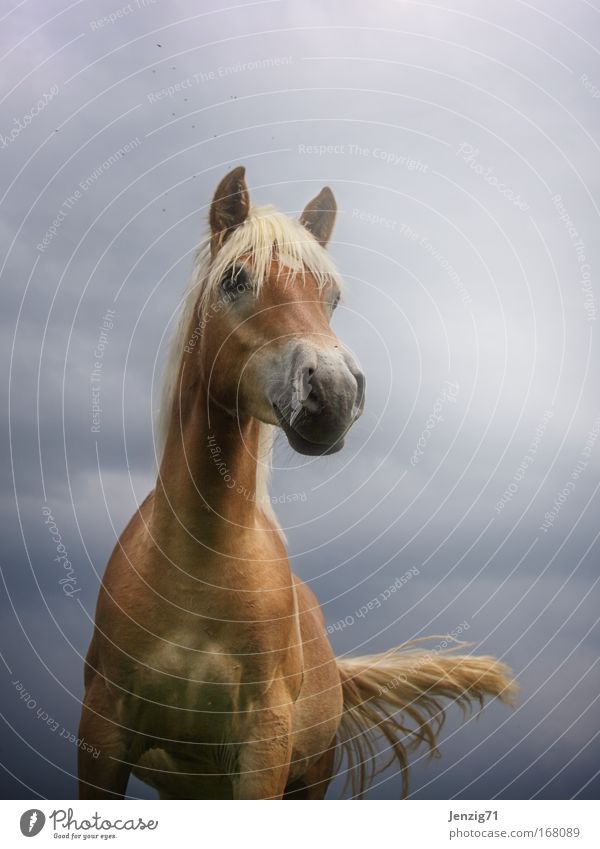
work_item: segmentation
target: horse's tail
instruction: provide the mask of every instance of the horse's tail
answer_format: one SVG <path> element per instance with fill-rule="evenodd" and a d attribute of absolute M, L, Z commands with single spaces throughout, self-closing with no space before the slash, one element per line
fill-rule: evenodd
<path fill-rule="evenodd" d="M 476 701 L 481 707 L 486 696 L 500 698 L 503 702 L 511 703 L 516 695 L 517 687 L 507 666 L 492 657 L 452 653 L 457 648 L 465 648 L 467 644 L 457 643 L 449 648 L 428 650 L 414 646 L 421 641 L 414 641 L 381 654 L 352 658 L 337 659 L 343 693 L 343 713 L 337 737 L 341 755 L 345 757 L 349 783 L 354 797 L 360 797 L 377 774 L 395 762 L 401 771 L 403 797 L 408 794 L 408 754 L 422 743 L 428 748 L 430 755 L 436 754 L 438 736 L 445 719 L 444 699 L 457 703 L 465 714 Z M 378 742 L 382 737 L 387 740 L 389 757 L 383 763 L 378 757 Z M 454 641 L 442 637 L 446 644 Z"/>

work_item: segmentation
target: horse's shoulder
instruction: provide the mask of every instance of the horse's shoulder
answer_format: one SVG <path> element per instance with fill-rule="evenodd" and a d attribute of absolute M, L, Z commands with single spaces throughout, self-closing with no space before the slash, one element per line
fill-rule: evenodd
<path fill-rule="evenodd" d="M 293 577 L 299 604 L 299 608 L 301 615 L 311 615 L 317 619 L 320 623 L 324 624 L 324 617 L 318 600 L 312 589 L 299 578 L 294 573 Z"/>

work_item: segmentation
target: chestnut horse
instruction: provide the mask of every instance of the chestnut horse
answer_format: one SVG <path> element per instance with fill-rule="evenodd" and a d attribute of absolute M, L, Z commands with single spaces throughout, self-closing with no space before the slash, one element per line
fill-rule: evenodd
<path fill-rule="evenodd" d="M 328 642 L 318 601 L 290 569 L 285 542 L 266 493 L 272 434 L 279 426 L 296 452 L 317 456 L 341 450 L 346 432 L 363 410 L 365 380 L 358 366 L 329 325 L 340 294 L 341 282 L 325 248 L 335 223 L 336 205 L 331 189 L 324 188 L 295 221 L 271 208 L 251 208 L 242 166 L 222 179 L 210 206 L 210 234 L 200 250 L 168 364 L 162 411 L 164 435 L 157 485 L 132 518 L 114 549 L 100 590 L 93 639 L 86 659 L 84 700 L 79 734 L 91 751 L 79 750 L 79 781 L 81 798 L 123 798 L 131 772 L 158 790 L 162 798 L 322 799 L 343 755 L 355 795 L 362 795 L 376 771 L 381 740 L 398 766 L 406 793 L 407 754 L 421 742 L 433 752 L 448 698 L 464 707 L 489 695 L 508 701 L 513 690 L 509 670 L 494 658 L 419 648 L 412 644 L 369 657 L 336 659 Z"/>

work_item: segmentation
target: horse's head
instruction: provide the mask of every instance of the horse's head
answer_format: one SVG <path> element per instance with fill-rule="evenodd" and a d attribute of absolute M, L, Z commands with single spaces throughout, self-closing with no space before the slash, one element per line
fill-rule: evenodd
<path fill-rule="evenodd" d="M 333 453 L 342 447 L 345 434 L 363 410 L 365 377 L 329 325 L 340 296 L 340 282 L 325 248 L 333 228 L 337 206 L 330 188 L 325 188 L 307 205 L 299 222 L 288 218 L 272 208 L 251 209 L 242 166 L 229 173 L 218 186 L 210 208 L 211 237 L 206 281 L 199 306 L 203 324 L 198 349 L 212 401 L 242 418 L 252 416 L 267 424 L 280 425 L 295 451 L 312 455 Z"/>

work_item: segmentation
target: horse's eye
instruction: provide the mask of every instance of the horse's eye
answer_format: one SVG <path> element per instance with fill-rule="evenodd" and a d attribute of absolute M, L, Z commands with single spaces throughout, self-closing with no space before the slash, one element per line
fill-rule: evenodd
<path fill-rule="evenodd" d="M 340 295 L 336 294 L 334 298 L 332 299 L 331 304 L 331 312 L 333 313 L 340 301 Z"/>
<path fill-rule="evenodd" d="M 226 273 L 221 280 L 220 284 L 220 288 L 223 294 L 229 298 L 233 298 L 245 291 L 251 289 L 251 281 L 249 276 L 244 268 L 231 268 Z"/>

